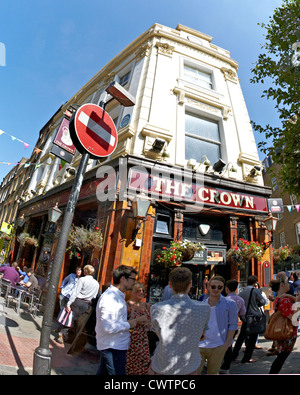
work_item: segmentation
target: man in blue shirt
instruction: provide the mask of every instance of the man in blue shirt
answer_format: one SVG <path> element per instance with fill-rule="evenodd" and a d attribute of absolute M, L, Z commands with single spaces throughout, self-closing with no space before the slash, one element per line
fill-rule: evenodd
<path fill-rule="evenodd" d="M 77 265 L 75 273 L 72 273 L 67 276 L 62 282 L 61 286 L 60 287 L 61 291 L 60 298 L 60 307 L 66 307 L 67 304 L 70 297 L 70 296 L 75 288 L 77 282 L 81 276 L 82 272 L 82 267 L 78 266 Z"/>
<path fill-rule="evenodd" d="M 210 318 L 208 324 L 208 329 L 205 333 L 205 338 L 199 342 L 200 353 L 202 359 L 201 364 L 198 370 L 198 375 L 202 372 L 205 362 L 207 362 L 207 374 L 219 374 L 220 368 L 225 354 L 232 342 L 235 332 L 238 328 L 238 310 L 235 302 L 221 295 L 224 288 L 225 281 L 223 277 L 219 276 L 214 276 L 209 281 L 207 285 L 209 296 L 206 300 L 202 302 L 208 304 L 211 309 Z"/>

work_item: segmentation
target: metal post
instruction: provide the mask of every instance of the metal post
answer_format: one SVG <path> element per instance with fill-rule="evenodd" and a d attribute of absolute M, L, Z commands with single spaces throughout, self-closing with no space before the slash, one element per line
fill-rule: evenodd
<path fill-rule="evenodd" d="M 72 223 L 76 206 L 83 180 L 89 158 L 89 153 L 82 154 L 82 157 L 77 172 L 71 191 L 65 213 L 53 263 L 48 289 L 47 297 L 43 319 L 40 343 L 39 347 L 36 348 L 34 353 L 33 370 L 33 375 L 51 375 L 51 358 L 52 354 L 49 348 L 51 330 L 52 326 L 58 286 L 60 274 L 68 240 L 69 233 Z"/>

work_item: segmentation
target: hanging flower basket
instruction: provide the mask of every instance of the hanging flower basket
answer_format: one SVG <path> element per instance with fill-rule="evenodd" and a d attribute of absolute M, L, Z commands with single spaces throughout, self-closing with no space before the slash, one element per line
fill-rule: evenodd
<path fill-rule="evenodd" d="M 292 255 L 293 251 L 293 249 L 288 247 L 289 246 L 284 246 L 273 250 L 273 262 L 276 263 L 281 262 L 279 261 L 284 261 Z"/>
<path fill-rule="evenodd" d="M 1 237 L 1 239 L 8 241 L 12 240 L 10 239 L 12 238 L 8 235 L 4 233 L 2 233 L 0 237 Z"/>
<path fill-rule="evenodd" d="M 103 245 L 103 239 L 102 232 L 98 228 L 92 229 L 87 229 L 82 226 L 78 227 L 77 226 L 73 226 L 69 234 L 68 243 L 69 241 L 68 247 L 65 251 L 70 251 L 69 255 L 71 259 L 74 256 L 79 259 L 80 257 L 79 252 L 87 252 L 91 251 L 96 248 L 102 249 Z"/>
<path fill-rule="evenodd" d="M 199 243 L 195 243 L 185 240 L 183 241 L 179 241 L 177 242 L 173 241 L 170 243 L 170 247 L 163 247 L 159 254 L 158 253 L 154 261 L 158 264 L 160 264 L 168 268 L 177 266 L 181 266 L 182 262 L 189 261 L 193 258 L 196 251 L 204 250 L 205 246 Z"/>
<path fill-rule="evenodd" d="M 182 256 L 181 258 L 183 262 L 189 261 L 193 259 L 194 257 L 195 252 L 192 248 L 188 248 L 186 249 L 182 252 Z"/>
<path fill-rule="evenodd" d="M 254 259 L 261 260 L 265 252 L 263 244 L 253 241 L 248 241 L 243 239 L 239 239 L 237 245 L 238 243 L 238 246 L 234 248 L 229 249 L 227 252 L 226 257 L 229 262 L 240 264 L 243 262 L 245 263 L 250 261 L 250 260 L 254 258 Z"/>
<path fill-rule="evenodd" d="M 38 242 L 36 238 L 35 237 L 30 235 L 29 233 L 23 232 L 17 238 L 21 245 L 25 247 L 27 245 L 33 246 L 36 247 L 38 246 Z"/>

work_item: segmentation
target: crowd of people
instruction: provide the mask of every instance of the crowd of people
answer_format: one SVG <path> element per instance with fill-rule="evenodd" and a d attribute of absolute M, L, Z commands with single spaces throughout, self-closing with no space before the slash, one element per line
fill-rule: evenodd
<path fill-rule="evenodd" d="M 82 268 L 78 266 L 75 272 L 67 276 L 61 284 L 59 298 L 61 310 L 72 311 L 74 324 L 86 312 L 95 300 L 96 319 L 95 328 L 97 349 L 101 352 L 97 375 L 191 375 L 229 373 L 232 362 L 238 358 L 241 348 L 245 343 L 245 350 L 240 363 L 253 363 L 252 354 L 258 346 L 258 333 L 249 333 L 248 315 L 259 317 L 264 314 L 264 306 L 271 302 L 275 311 L 280 311 L 283 316 L 291 320 L 295 312 L 293 304 L 300 301 L 300 272 L 295 272 L 289 275 L 281 271 L 269 284 L 270 288 L 266 294 L 260 289 L 256 275 L 248 276 L 246 288 L 237 293 L 239 283 L 235 279 L 225 280 L 221 275 L 212 276 L 207 282 L 205 294 L 198 300 L 192 299 L 189 294 L 192 284 L 192 273 L 187 267 L 177 267 L 170 272 L 169 283 L 165 288 L 161 301 L 150 306 L 145 300 L 146 289 L 144 284 L 137 282 L 137 272 L 133 267 L 121 265 L 113 273 L 113 283 L 100 295 L 98 282 L 93 278 L 94 272 L 93 266 L 87 265 Z M 17 284 L 30 290 L 39 288 L 38 281 L 31 268 L 21 270 L 15 261 L 10 266 L 7 262 L 0 267 L 0 274 L 13 285 Z M 298 325 L 293 321 L 293 335 L 289 339 L 274 341 L 267 355 L 276 355 L 269 373 L 278 374 L 293 349 L 297 338 Z M 56 329 L 59 334 L 58 341 L 62 343 L 67 330 L 62 324 Z"/>
<path fill-rule="evenodd" d="M 229 372 L 231 362 L 237 359 L 241 347 L 245 342 L 245 351 L 240 363 L 253 363 L 252 354 L 257 345 L 258 333 L 248 333 L 249 324 L 246 318 L 249 315 L 259 316 L 263 315 L 264 306 L 270 302 L 274 302 L 275 310 L 279 309 L 285 317 L 291 318 L 292 306 L 300 297 L 293 294 L 297 283 L 292 286 L 285 273 L 279 273 L 276 279 L 270 282 L 270 290 L 266 296 L 261 290 L 255 275 L 248 276 L 247 287 L 237 294 L 238 282 L 234 280 L 225 281 L 223 277 L 217 275 L 210 278 L 207 284 L 207 293 L 201 302 L 190 298 L 189 293 L 192 283 L 192 273 L 187 267 L 177 267 L 171 271 L 168 285 L 165 290 L 161 301 L 150 306 L 144 301 L 145 291 L 144 285 L 136 282 L 137 272 L 131 267 L 122 265 L 113 272 L 113 284 L 101 295 L 96 308 L 96 333 L 97 347 L 100 352 L 100 361 L 98 374 L 120 374 L 185 375 L 204 374 L 204 366 L 208 375 Z M 269 373 L 279 373 L 285 361 L 293 349 L 297 336 L 297 329 L 295 325 L 293 338 L 277 342 L 273 344 L 277 356 L 273 362 Z M 158 338 L 153 354 L 149 345 L 149 335 L 154 332 Z M 131 298 L 126 302 L 126 291 L 131 291 Z M 241 324 L 239 331 L 239 320 Z"/>
<path fill-rule="evenodd" d="M 0 267 L 0 275 L 3 279 L 8 281 L 11 285 L 17 289 L 23 289 L 29 292 L 40 291 L 41 288 L 37 278 L 34 273 L 32 268 L 23 267 L 23 270 L 20 269 L 17 262 L 12 262 L 11 264 L 6 260 Z"/>

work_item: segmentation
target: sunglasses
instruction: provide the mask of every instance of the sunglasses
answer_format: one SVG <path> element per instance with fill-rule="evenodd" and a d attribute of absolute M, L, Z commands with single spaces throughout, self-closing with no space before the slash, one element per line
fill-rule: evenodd
<path fill-rule="evenodd" d="M 216 290 L 214 289 L 222 290 L 223 288 L 223 286 L 219 286 L 213 285 L 212 284 L 211 289 Z"/>

